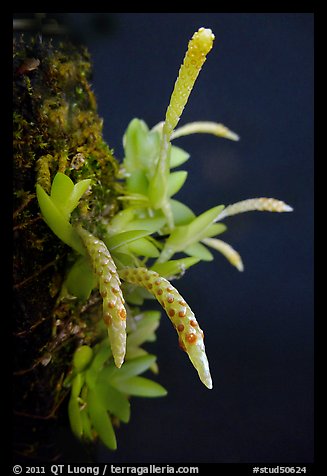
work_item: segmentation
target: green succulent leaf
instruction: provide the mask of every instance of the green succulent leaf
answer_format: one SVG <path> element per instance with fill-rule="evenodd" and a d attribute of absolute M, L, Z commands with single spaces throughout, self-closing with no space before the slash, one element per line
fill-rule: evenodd
<path fill-rule="evenodd" d="M 148 355 L 141 356 L 125 362 L 119 370 L 113 377 L 111 381 L 114 382 L 127 379 L 128 378 L 136 376 L 144 372 L 150 368 L 152 364 L 156 361 L 156 355 L 146 354 Z"/>
<path fill-rule="evenodd" d="M 196 217 L 192 210 L 187 206 L 181 202 L 174 199 L 170 199 L 170 204 L 174 220 L 174 222 L 175 226 L 186 225 L 196 218 Z"/>
<path fill-rule="evenodd" d="M 85 251 L 82 243 L 78 235 L 72 226 L 59 209 L 48 194 L 43 189 L 38 183 L 36 186 L 36 193 L 41 212 L 45 221 L 49 227 L 61 240 L 79 253 L 84 255 Z"/>
<path fill-rule="evenodd" d="M 149 337 L 155 332 L 159 325 L 161 314 L 159 311 L 145 311 L 140 315 L 140 319 L 137 323 L 137 326 L 135 330 L 127 336 L 127 348 L 132 347 L 136 347 L 142 344 L 147 341 Z"/>
<path fill-rule="evenodd" d="M 97 286 L 97 280 L 94 274 L 88 259 L 84 256 L 80 256 L 70 269 L 68 273 L 64 284 L 71 295 L 75 296 L 79 299 L 84 300 L 88 299 L 92 290 Z"/>
<path fill-rule="evenodd" d="M 126 188 L 128 192 L 135 193 L 144 194 L 142 195 L 147 195 L 148 191 L 148 187 L 149 183 L 144 170 L 135 170 L 126 180 Z"/>
<path fill-rule="evenodd" d="M 71 179 L 66 175 L 60 172 L 58 172 L 55 176 L 52 184 L 50 196 L 53 202 L 62 213 L 67 220 L 69 220 L 71 212 L 76 208 L 80 199 L 86 191 L 91 183 L 91 179 L 86 179 L 81 181 L 74 185 Z"/>
<path fill-rule="evenodd" d="M 175 252 L 182 251 L 195 243 L 208 236 L 207 234 L 210 227 L 221 211 L 225 207 L 222 205 L 210 209 L 200 215 L 187 225 L 179 226 L 175 227 L 170 236 L 167 240 L 161 257 L 161 261 L 165 261 L 167 256 L 170 257 Z"/>
<path fill-rule="evenodd" d="M 92 434 L 92 430 L 91 421 L 87 411 L 86 407 L 85 407 L 80 410 L 81 421 L 82 427 L 82 437 L 89 441 L 93 441 L 94 439 L 94 435 Z"/>
<path fill-rule="evenodd" d="M 191 245 L 186 248 L 185 248 L 184 252 L 189 255 L 204 261 L 212 261 L 214 258 L 213 254 L 207 249 L 207 247 L 202 244 L 198 242 Z"/>
<path fill-rule="evenodd" d="M 144 237 L 145 238 L 140 238 L 132 242 L 128 245 L 129 252 L 133 254 L 138 256 L 142 256 L 152 258 L 157 258 L 160 254 L 157 247 L 148 239 Z"/>
<path fill-rule="evenodd" d="M 114 415 L 120 420 L 125 423 L 128 423 L 130 416 L 130 403 L 127 397 L 109 384 L 108 380 L 100 377 L 97 383 L 95 390 L 97 397 L 101 403 L 101 405 L 113 415 Z"/>
<path fill-rule="evenodd" d="M 155 263 L 150 269 L 157 272 L 162 276 L 166 278 L 171 278 L 179 275 L 191 266 L 199 262 L 200 259 L 193 257 L 186 257 L 188 258 L 183 258 L 175 260 L 171 260 L 164 263 Z"/>
<path fill-rule="evenodd" d="M 160 137 L 157 131 L 150 132 L 145 122 L 142 120 L 135 118 L 129 124 L 123 138 L 123 143 L 125 151 L 125 159 L 124 157 L 123 165 L 127 173 L 132 173 L 136 170 L 144 169 L 151 173 L 158 153 Z"/>
<path fill-rule="evenodd" d="M 111 251 L 117 249 L 122 246 L 132 242 L 150 234 L 151 232 L 152 231 L 144 230 L 132 230 L 116 234 L 105 239 L 105 243 L 110 250 Z"/>
<path fill-rule="evenodd" d="M 226 231 L 227 227 L 225 224 L 221 223 L 213 223 L 213 224 L 209 226 L 206 232 L 206 236 L 201 239 L 208 238 L 219 235 L 220 234 Z"/>
<path fill-rule="evenodd" d="M 71 395 L 71 396 L 68 403 L 68 414 L 71 428 L 73 433 L 75 434 L 77 438 L 81 438 L 83 433 L 83 426 L 80 408 L 79 404 L 77 399 Z"/>
<path fill-rule="evenodd" d="M 92 425 L 103 443 L 105 445 L 110 449 L 114 450 L 117 449 L 117 443 L 116 438 L 111 419 L 105 407 L 102 403 L 101 399 L 99 399 L 97 394 L 95 390 L 90 389 L 87 396 L 87 409 Z"/>
<path fill-rule="evenodd" d="M 188 174 L 186 171 L 178 171 L 176 172 L 170 173 L 169 177 L 168 178 L 168 188 L 167 193 L 169 197 L 173 196 L 174 195 L 181 189 L 185 182 Z"/>
<path fill-rule="evenodd" d="M 183 164 L 190 158 L 190 154 L 187 153 L 187 152 L 180 148 L 176 146 L 172 146 L 171 148 L 170 159 L 170 168 L 174 168 L 179 166 Z"/>
<path fill-rule="evenodd" d="M 142 397 L 161 397 L 167 395 L 166 389 L 156 382 L 146 378 L 137 376 L 124 380 L 114 381 L 114 386 L 120 391 L 130 395 Z"/>
<path fill-rule="evenodd" d="M 71 393 L 72 397 L 76 398 L 79 396 L 85 381 L 85 377 L 84 373 L 77 373 L 74 378 L 73 377 L 72 384 Z"/>
<path fill-rule="evenodd" d="M 78 347 L 74 353 L 73 358 L 73 365 L 76 371 L 78 372 L 82 372 L 90 363 L 92 359 L 93 355 L 93 351 L 91 347 L 87 345 L 83 345 L 79 347 Z"/>

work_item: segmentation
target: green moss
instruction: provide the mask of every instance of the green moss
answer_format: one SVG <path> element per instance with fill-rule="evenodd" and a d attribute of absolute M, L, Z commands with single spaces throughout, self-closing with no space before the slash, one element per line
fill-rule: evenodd
<path fill-rule="evenodd" d="M 14 261 L 13 265 L 14 289 L 15 377 L 15 396 L 14 408 L 17 415 L 15 440 L 19 442 L 19 451 L 25 454 L 32 448 L 38 447 L 38 440 L 47 443 L 47 436 L 44 432 L 45 423 L 58 416 L 58 409 L 67 392 L 61 383 L 71 364 L 73 352 L 81 342 L 90 343 L 98 338 L 97 324 L 99 303 L 96 294 L 92 295 L 88 303 L 59 302 L 58 298 L 62 283 L 72 260 L 72 251 L 55 237 L 41 218 L 34 187 L 38 182 L 46 191 L 50 190 L 51 183 L 56 173 L 60 170 L 77 182 L 87 177 L 93 181 L 92 200 L 82 199 L 75 213 L 91 230 L 94 222 L 96 230 L 119 210 L 117 198 L 117 180 L 118 164 L 102 135 L 103 120 L 98 115 L 96 101 L 90 85 L 92 67 L 87 49 L 63 43 L 55 47 L 51 42 L 34 39 L 27 43 L 22 38 L 14 41 L 13 64 L 13 109 Z"/>

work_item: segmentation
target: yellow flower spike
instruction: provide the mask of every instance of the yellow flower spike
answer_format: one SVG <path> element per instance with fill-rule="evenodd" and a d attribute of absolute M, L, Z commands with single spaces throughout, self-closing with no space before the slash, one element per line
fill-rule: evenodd
<path fill-rule="evenodd" d="M 260 198 L 256 198 L 244 200 L 233 204 L 229 205 L 221 212 L 216 221 L 220 221 L 226 217 L 229 216 L 250 211 L 257 211 L 282 212 L 290 212 L 294 209 L 283 201 L 272 198 L 268 198 L 262 197 Z"/>
<path fill-rule="evenodd" d="M 173 92 L 171 96 L 170 103 L 167 109 L 165 121 L 163 128 L 163 136 L 168 143 L 169 139 L 178 122 L 192 90 L 195 82 L 208 54 L 212 48 L 214 39 L 214 36 L 211 29 L 206 29 L 202 27 L 194 34 L 188 45 L 188 49 L 183 62 L 180 68 L 178 77 L 175 84 Z"/>
<path fill-rule="evenodd" d="M 173 217 L 168 203 L 167 196 L 169 165 L 170 142 L 172 133 L 179 120 L 198 75 L 206 59 L 207 55 L 213 47 L 214 36 L 211 30 L 202 27 L 195 33 L 189 42 L 187 51 L 179 71 L 178 77 L 175 83 L 174 87 L 166 113 L 165 121 L 163 125 L 161 143 L 159 157 L 154 176 L 150 184 L 149 195 L 152 206 L 157 209 L 162 208 L 167 218 L 169 227 L 173 228 Z"/>
<path fill-rule="evenodd" d="M 80 225 L 76 229 L 84 244 L 90 258 L 93 270 L 98 277 L 100 293 L 103 299 L 103 319 L 107 327 L 109 340 L 116 367 L 120 368 L 124 361 L 126 350 L 126 310 L 124 306 L 124 300 L 120 286 L 121 284 L 115 264 L 106 245 L 100 240 L 84 229 Z"/>
<path fill-rule="evenodd" d="M 197 371 L 200 379 L 207 388 L 212 389 L 212 381 L 204 344 L 204 334 L 198 324 L 194 314 L 177 290 L 171 284 L 168 280 L 160 276 L 157 272 L 143 268 L 132 268 L 130 267 L 119 270 L 120 277 L 131 284 L 142 286 L 155 296 L 155 297 L 165 310 L 169 318 L 177 331 L 181 349 L 187 353 L 193 365 Z"/>
<path fill-rule="evenodd" d="M 198 121 L 186 124 L 180 127 L 173 132 L 171 136 L 171 140 L 184 136 L 196 133 L 206 133 L 215 135 L 215 136 L 237 141 L 239 140 L 239 135 L 229 129 L 225 126 L 223 124 L 209 121 Z"/>
<path fill-rule="evenodd" d="M 223 254 L 228 261 L 240 271 L 244 271 L 244 266 L 240 255 L 232 246 L 222 240 L 215 238 L 205 238 L 201 241 L 207 245 Z"/>

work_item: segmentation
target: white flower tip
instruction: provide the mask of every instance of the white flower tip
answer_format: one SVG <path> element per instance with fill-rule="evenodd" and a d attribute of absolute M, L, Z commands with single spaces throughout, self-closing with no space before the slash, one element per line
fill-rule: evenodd
<path fill-rule="evenodd" d="M 213 385 L 212 380 L 210 376 L 207 376 L 206 378 L 202 380 L 203 384 L 209 389 L 212 389 L 213 387 Z"/>
<path fill-rule="evenodd" d="M 292 212 L 294 209 L 290 206 L 286 204 L 285 203 L 282 211 L 285 212 Z"/>
<path fill-rule="evenodd" d="M 238 141 L 240 140 L 240 136 L 232 131 L 228 130 L 227 132 L 226 130 L 226 136 L 225 136 L 226 138 L 234 141 Z"/>
<path fill-rule="evenodd" d="M 239 262 L 235 263 L 235 267 L 239 270 L 237 271 L 243 272 L 244 270 L 244 266 L 242 261 L 237 261 Z"/>
<path fill-rule="evenodd" d="M 205 55 L 210 51 L 213 45 L 213 42 L 215 38 L 214 34 L 213 34 L 211 29 L 202 27 L 200 28 L 199 28 L 197 32 L 195 32 L 193 36 L 193 40 L 197 42 L 200 49 Z"/>

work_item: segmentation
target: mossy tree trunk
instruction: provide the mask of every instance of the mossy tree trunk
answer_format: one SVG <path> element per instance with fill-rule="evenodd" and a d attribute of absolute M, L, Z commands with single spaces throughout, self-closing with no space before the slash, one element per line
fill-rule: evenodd
<path fill-rule="evenodd" d="M 74 258 L 72 250 L 58 239 L 45 224 L 40 214 L 34 187 L 38 182 L 48 193 L 55 173 L 59 171 L 69 175 L 74 182 L 87 178 L 92 178 L 92 198 L 86 197 L 74 212 L 81 222 L 101 233 L 101 228 L 118 211 L 117 196 L 119 185 L 117 178 L 118 165 L 102 136 L 102 121 L 97 114 L 96 101 L 90 86 L 91 65 L 89 55 L 85 49 L 68 44 L 53 46 L 51 42 L 41 42 L 38 38 L 27 43 L 22 39 L 14 42 L 13 69 L 13 113 L 14 151 L 13 174 L 14 210 L 13 214 L 14 234 L 13 274 L 14 280 L 14 392 L 14 457 L 50 459 L 57 457 L 57 450 L 53 444 L 57 420 L 67 393 L 63 383 L 71 364 L 72 354 L 78 344 L 94 342 L 97 337 L 95 329 L 101 310 L 99 295 L 95 291 L 86 303 L 58 299 L 61 287 L 67 268 Z"/>

